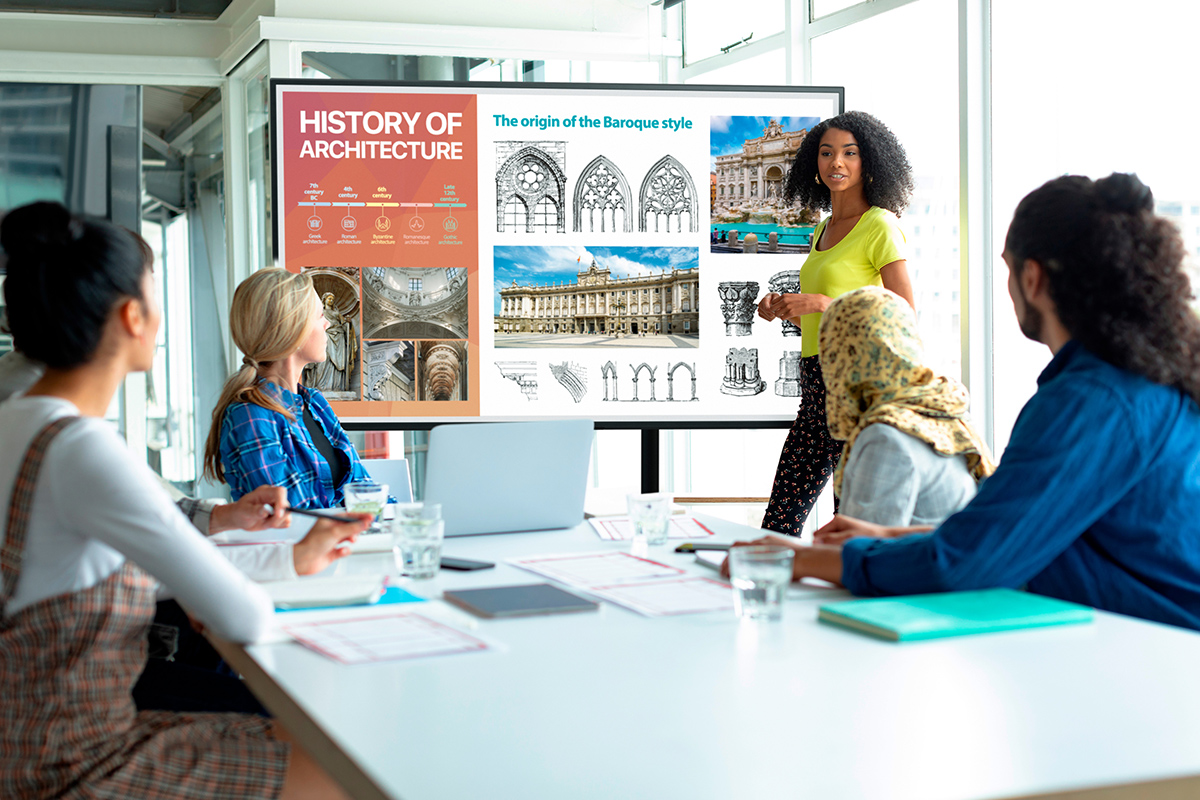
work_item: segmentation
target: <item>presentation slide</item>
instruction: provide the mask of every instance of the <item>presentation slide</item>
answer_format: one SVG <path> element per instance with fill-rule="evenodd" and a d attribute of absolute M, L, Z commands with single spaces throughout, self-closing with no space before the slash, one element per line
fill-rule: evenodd
<path fill-rule="evenodd" d="M 794 418 L 799 394 L 800 331 L 791 323 L 759 319 L 756 304 L 768 292 L 795 292 L 817 217 L 783 200 L 783 190 L 796 150 L 811 127 L 842 110 L 842 89 L 805 87 L 654 87 L 583 84 L 364 84 L 300 80 L 273 82 L 273 206 L 278 265 L 311 275 L 328 320 L 326 361 L 306 367 L 303 382 L 323 392 L 343 421 L 428 422 L 467 418 L 487 421 L 577 417 L 634 424 L 661 421 L 774 421 Z"/>

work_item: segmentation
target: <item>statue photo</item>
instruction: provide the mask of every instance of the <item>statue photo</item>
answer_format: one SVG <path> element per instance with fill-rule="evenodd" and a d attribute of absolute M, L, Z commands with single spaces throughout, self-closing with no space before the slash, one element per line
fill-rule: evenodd
<path fill-rule="evenodd" d="M 323 392 L 334 392 L 351 391 L 350 381 L 353 370 L 354 359 L 357 354 L 357 342 L 351 318 L 341 313 L 334 304 L 334 294 L 330 292 L 322 294 L 323 312 L 328 324 L 326 332 L 326 357 L 324 361 L 308 365 L 305 369 L 305 385 Z"/>

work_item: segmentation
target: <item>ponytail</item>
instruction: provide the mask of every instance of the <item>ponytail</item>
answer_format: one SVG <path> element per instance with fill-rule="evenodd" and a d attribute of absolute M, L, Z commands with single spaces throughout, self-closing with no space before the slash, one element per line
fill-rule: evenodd
<path fill-rule="evenodd" d="M 256 272 L 238 286 L 231 305 L 230 324 L 234 342 L 244 354 L 242 366 L 227 380 L 214 410 L 204 456 L 204 476 L 219 482 L 225 482 L 220 450 L 221 432 L 226 412 L 234 403 L 250 403 L 280 414 L 293 421 L 295 416 L 259 384 L 260 370 L 271 363 L 290 356 L 298 350 L 307 334 L 314 288 L 310 277 L 277 268 L 268 268 Z"/>

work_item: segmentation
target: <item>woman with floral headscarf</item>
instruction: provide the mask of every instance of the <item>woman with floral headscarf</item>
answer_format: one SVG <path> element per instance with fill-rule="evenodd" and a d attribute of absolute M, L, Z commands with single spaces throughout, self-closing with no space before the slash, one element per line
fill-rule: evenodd
<path fill-rule="evenodd" d="M 825 311 L 819 330 L 821 368 L 826 389 L 826 414 L 831 437 L 845 443 L 833 479 L 842 514 L 882 525 L 936 525 L 971 501 L 978 482 L 992 473 L 994 466 L 987 447 L 967 416 L 969 397 L 961 382 L 935 373 L 926 363 L 912 308 L 904 299 L 886 289 L 870 286 L 839 296 Z"/>

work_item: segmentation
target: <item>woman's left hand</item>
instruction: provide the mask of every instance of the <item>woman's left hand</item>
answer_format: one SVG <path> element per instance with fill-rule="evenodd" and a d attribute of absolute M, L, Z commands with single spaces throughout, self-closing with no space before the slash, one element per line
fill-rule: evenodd
<path fill-rule="evenodd" d="M 778 294 L 768 307 L 769 312 L 776 318 L 782 318 L 798 323 L 801 316 L 816 313 L 823 313 L 832 301 L 827 295 L 813 293 L 803 293 L 799 294 Z"/>

